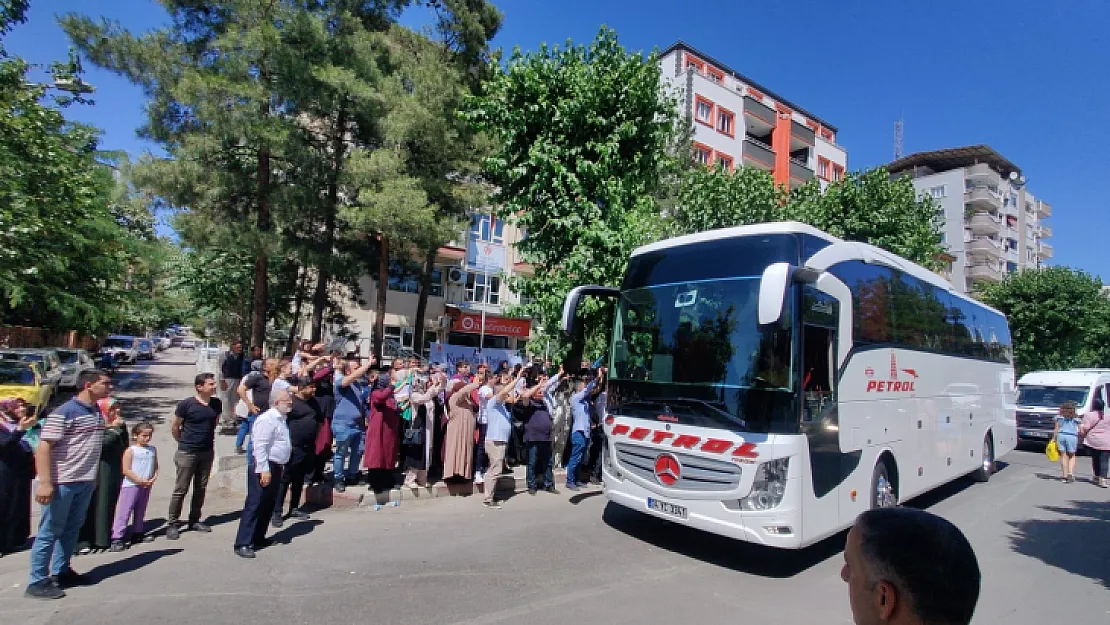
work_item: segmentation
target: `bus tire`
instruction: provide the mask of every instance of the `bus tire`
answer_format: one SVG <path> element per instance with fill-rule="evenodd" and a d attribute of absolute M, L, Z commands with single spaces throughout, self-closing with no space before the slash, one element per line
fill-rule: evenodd
<path fill-rule="evenodd" d="M 889 507 L 893 507 L 897 505 L 897 495 L 896 486 L 891 479 L 889 468 L 884 460 L 880 459 L 873 470 L 873 474 L 871 492 L 871 509 L 875 509 Z"/>
<path fill-rule="evenodd" d="M 993 448 L 993 441 L 989 431 L 984 437 L 982 453 L 982 461 L 980 466 L 973 474 L 974 480 L 978 482 L 988 482 L 995 469 L 995 462 Z"/>

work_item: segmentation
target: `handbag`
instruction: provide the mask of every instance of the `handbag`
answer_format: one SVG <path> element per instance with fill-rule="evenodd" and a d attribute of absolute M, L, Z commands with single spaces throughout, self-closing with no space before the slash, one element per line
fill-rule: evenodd
<path fill-rule="evenodd" d="M 402 445 L 411 446 L 422 446 L 425 441 L 425 429 L 421 427 L 415 427 L 414 423 L 415 419 L 406 422 L 406 426 L 402 436 Z"/>

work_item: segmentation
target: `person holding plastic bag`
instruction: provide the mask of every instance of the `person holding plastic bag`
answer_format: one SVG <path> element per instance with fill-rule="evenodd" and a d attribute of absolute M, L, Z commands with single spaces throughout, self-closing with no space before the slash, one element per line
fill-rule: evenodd
<path fill-rule="evenodd" d="M 1060 406 L 1059 413 L 1055 418 L 1053 437 L 1059 456 L 1059 460 L 1062 471 L 1062 481 L 1069 483 L 1076 482 L 1074 477 L 1075 457 L 1078 449 L 1080 420 L 1077 414 L 1077 403 L 1069 401 Z"/>
<path fill-rule="evenodd" d="M 1102 488 L 1108 488 L 1106 481 L 1110 461 L 1110 419 L 1105 418 L 1105 403 L 1103 398 L 1097 397 L 1092 400 L 1092 411 L 1084 415 L 1079 431 L 1081 437 L 1091 456 L 1095 485 Z"/>
<path fill-rule="evenodd" d="M 0 556 L 24 549 L 31 532 L 31 486 L 35 471 L 31 431 L 37 426 L 37 419 L 24 400 L 19 398 L 0 398 Z"/>

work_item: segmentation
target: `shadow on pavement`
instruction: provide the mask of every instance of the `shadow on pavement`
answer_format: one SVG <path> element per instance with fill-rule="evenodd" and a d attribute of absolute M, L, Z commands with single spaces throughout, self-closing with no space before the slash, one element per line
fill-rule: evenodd
<path fill-rule="evenodd" d="M 138 553 L 129 557 L 109 563 L 102 564 L 88 571 L 88 575 L 96 584 L 112 577 L 136 571 L 164 557 L 174 555 L 183 551 L 180 547 L 172 549 L 161 549 Z"/>
<path fill-rule="evenodd" d="M 574 495 L 567 500 L 572 504 L 577 505 L 591 498 L 603 495 L 603 491 L 594 491 Z"/>
<path fill-rule="evenodd" d="M 1104 587 L 1110 589 L 1110 543 L 1107 539 L 1110 528 L 1110 501 L 1071 501 L 1073 507 L 1039 506 L 1044 510 L 1068 517 L 1051 519 L 1033 519 L 1008 523 L 1015 531 L 1010 537 L 1012 551 L 1038 559 L 1046 564 L 1101 583 Z"/>
<path fill-rule="evenodd" d="M 651 544 L 659 548 L 742 573 L 774 578 L 790 578 L 838 554 L 843 550 L 847 533 L 844 531 L 802 550 L 782 550 L 744 542 L 683 526 L 623 508 L 610 502 L 603 512 L 603 521 L 611 527 L 634 538 Z"/>
<path fill-rule="evenodd" d="M 312 532 L 318 526 L 323 524 L 323 521 L 316 519 L 296 521 L 293 522 L 286 521 L 287 525 L 282 529 L 268 537 L 276 544 L 290 544 L 296 538 L 304 536 Z"/>
<path fill-rule="evenodd" d="M 242 510 L 234 510 L 234 511 L 208 517 L 204 523 L 212 528 L 226 523 L 238 522 L 242 514 Z"/>

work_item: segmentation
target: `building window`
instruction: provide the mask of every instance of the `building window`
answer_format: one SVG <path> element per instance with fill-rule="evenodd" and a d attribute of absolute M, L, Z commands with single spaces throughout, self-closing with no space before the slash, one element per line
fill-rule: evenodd
<path fill-rule="evenodd" d="M 391 259 L 389 265 L 388 290 L 410 293 L 419 293 L 420 282 L 422 275 L 422 269 L 420 263 L 403 260 Z M 441 268 L 435 267 L 432 271 L 429 296 L 443 297 L 443 273 Z"/>
<path fill-rule="evenodd" d="M 467 274 L 466 291 L 466 301 L 476 303 L 488 303 L 492 305 L 499 305 L 501 286 L 501 279 L 496 276 L 488 276 L 484 274 L 471 272 Z M 487 279 L 490 286 L 487 302 L 486 298 L 487 296 L 486 289 Z"/>
<path fill-rule="evenodd" d="M 696 97 L 695 116 L 697 121 L 707 125 L 712 126 L 713 124 L 714 104 L 709 100 L 699 95 Z"/>
<path fill-rule="evenodd" d="M 706 73 L 706 77 L 711 81 L 719 84 L 723 83 L 724 74 L 718 70 L 712 67 L 707 66 Z"/>
<path fill-rule="evenodd" d="M 489 214 L 483 214 L 479 213 L 471 216 L 470 235 L 471 240 L 496 243 L 500 244 L 504 242 L 503 232 L 504 226 L 504 221 Z"/>
<path fill-rule="evenodd" d="M 818 157 L 818 163 L 817 174 L 819 178 L 826 180 L 830 180 L 830 161 L 823 157 Z"/>
<path fill-rule="evenodd" d="M 734 127 L 735 118 L 734 114 L 726 109 L 718 108 L 717 121 L 717 130 L 722 133 L 731 137 L 735 137 L 735 125 Z"/>
<path fill-rule="evenodd" d="M 695 162 L 707 166 L 711 164 L 713 152 L 712 149 L 704 145 L 698 143 L 694 143 L 693 148 Z"/>
<path fill-rule="evenodd" d="M 832 164 L 832 181 L 837 182 L 841 180 L 843 176 L 844 168 L 836 164 Z"/>
<path fill-rule="evenodd" d="M 947 197 L 947 189 L 946 185 L 940 185 L 928 189 L 928 194 L 934 199 L 941 199 Z"/>
<path fill-rule="evenodd" d="M 383 335 L 386 340 L 393 340 L 403 347 L 411 349 L 413 346 L 414 336 L 414 332 L 413 328 L 404 328 L 397 326 L 389 326 L 385 326 Z"/>
<path fill-rule="evenodd" d="M 829 143 L 835 144 L 835 137 L 833 133 L 828 129 L 822 128 L 820 132 L 820 137 Z"/>
<path fill-rule="evenodd" d="M 733 171 L 733 158 L 723 153 L 717 152 L 716 155 L 716 164 L 729 171 Z"/>

